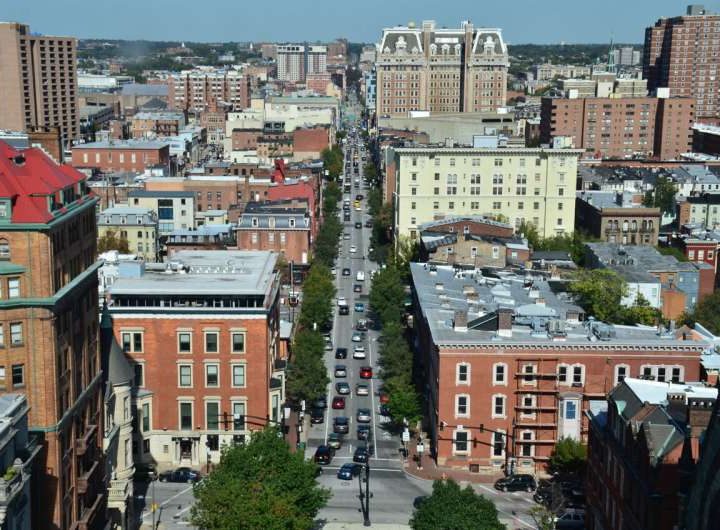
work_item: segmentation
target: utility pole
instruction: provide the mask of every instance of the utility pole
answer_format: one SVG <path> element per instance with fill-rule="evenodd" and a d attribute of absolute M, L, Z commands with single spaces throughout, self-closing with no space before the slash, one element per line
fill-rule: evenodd
<path fill-rule="evenodd" d="M 361 509 L 363 516 L 363 526 L 367 527 L 371 527 L 369 499 L 372 495 L 369 490 L 370 468 L 368 462 L 362 465 L 364 472 L 364 478 L 362 470 L 358 476 L 360 493 Z M 365 485 L 365 490 L 363 493 L 363 481 Z"/>

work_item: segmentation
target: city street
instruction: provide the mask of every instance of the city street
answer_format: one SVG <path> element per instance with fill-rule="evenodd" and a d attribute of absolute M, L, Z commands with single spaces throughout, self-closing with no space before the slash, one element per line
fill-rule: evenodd
<path fill-rule="evenodd" d="M 141 528 L 152 528 L 153 518 L 151 508 L 153 500 L 153 486 L 154 488 L 154 501 L 158 506 L 155 516 L 155 523 L 160 523 L 159 528 L 170 530 L 194 528 L 188 522 L 193 501 L 192 485 L 184 483 L 170 483 L 155 481 L 154 485 L 146 482 L 134 481 L 134 497 L 136 513 L 142 524 Z"/>

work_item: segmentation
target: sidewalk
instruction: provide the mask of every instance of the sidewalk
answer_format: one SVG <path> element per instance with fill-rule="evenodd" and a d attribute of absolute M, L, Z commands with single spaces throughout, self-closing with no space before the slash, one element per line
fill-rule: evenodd
<path fill-rule="evenodd" d="M 425 444 L 426 450 L 422 457 L 422 468 L 418 469 L 418 463 L 414 460 L 417 454 L 416 449 L 417 445 L 414 440 L 405 445 L 408 447 L 408 457 L 404 463 L 404 472 L 411 476 L 420 479 L 429 480 L 452 479 L 459 483 L 462 482 L 467 482 L 476 484 L 481 483 L 493 483 L 498 479 L 504 476 L 502 473 L 491 475 L 475 473 L 442 466 L 437 466 L 427 451 L 429 443 Z"/>

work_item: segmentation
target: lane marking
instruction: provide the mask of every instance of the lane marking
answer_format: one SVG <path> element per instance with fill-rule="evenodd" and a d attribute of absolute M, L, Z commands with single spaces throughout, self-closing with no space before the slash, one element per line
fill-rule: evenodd
<path fill-rule="evenodd" d="M 178 497 L 192 490 L 193 486 L 191 485 L 164 501 L 164 502 L 160 503 L 159 507 L 162 508 L 169 504 L 171 502 Z M 152 517 L 152 511 L 148 511 L 143 513 L 142 517 Z M 147 501 L 147 494 L 146 499 Z"/>

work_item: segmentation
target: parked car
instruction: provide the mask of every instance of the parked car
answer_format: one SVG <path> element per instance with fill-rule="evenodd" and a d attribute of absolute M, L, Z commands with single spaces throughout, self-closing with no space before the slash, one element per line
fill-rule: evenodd
<path fill-rule="evenodd" d="M 357 384 L 356 387 L 356 395 L 359 396 L 368 396 L 369 394 L 369 386 L 366 384 Z"/>
<path fill-rule="evenodd" d="M 320 408 L 312 408 L 310 414 L 310 418 L 311 424 L 319 424 L 324 423 L 325 410 Z"/>
<path fill-rule="evenodd" d="M 157 470 L 155 464 L 151 463 L 145 463 L 139 462 L 134 464 L 134 472 L 133 479 L 139 481 L 151 481 L 157 479 Z"/>
<path fill-rule="evenodd" d="M 342 448 L 343 437 L 341 434 L 335 433 L 328 433 L 327 445 L 335 450 Z"/>
<path fill-rule="evenodd" d="M 359 302 L 354 304 L 354 308 L 355 312 L 363 313 L 365 311 L 365 307 L 364 303 L 359 303 Z"/>
<path fill-rule="evenodd" d="M 518 474 L 512 475 L 500 479 L 495 482 L 495 488 L 505 492 L 524 491 L 533 492 L 537 486 L 535 479 L 532 475 L 524 474 Z"/>
<path fill-rule="evenodd" d="M 336 351 L 335 355 L 335 359 L 346 359 L 348 353 L 347 348 L 337 348 Z"/>
<path fill-rule="evenodd" d="M 555 518 L 555 530 L 580 530 L 585 528 L 585 510 L 577 508 L 570 508 L 565 510 Z"/>
<path fill-rule="evenodd" d="M 371 436 L 371 429 L 369 425 L 359 425 L 357 428 L 357 436 L 358 440 L 369 440 Z"/>
<path fill-rule="evenodd" d="M 332 404 L 332 408 L 337 410 L 338 409 L 345 409 L 346 403 L 345 398 L 343 397 L 338 396 L 333 399 Z"/>
<path fill-rule="evenodd" d="M 356 359 L 366 359 L 366 354 L 365 349 L 363 345 L 356 345 L 353 349 L 353 358 Z"/>
<path fill-rule="evenodd" d="M 350 385 L 346 382 L 339 382 L 337 383 L 336 384 L 336 390 L 338 394 L 343 395 L 347 395 L 351 393 Z"/>
<path fill-rule="evenodd" d="M 351 237 L 349 233 L 344 233 L 343 236 L 343 240 L 350 240 Z"/>
<path fill-rule="evenodd" d="M 335 417 L 333 421 L 333 432 L 340 434 L 345 434 L 349 432 L 349 421 L 347 417 L 341 416 L 339 417 Z"/>
<path fill-rule="evenodd" d="M 360 378 L 365 379 L 370 379 L 374 376 L 373 375 L 372 367 L 366 366 L 364 366 L 360 368 Z"/>
<path fill-rule="evenodd" d="M 324 396 L 322 396 L 318 398 L 313 402 L 312 407 L 315 408 L 323 409 L 327 408 L 327 398 Z"/>
<path fill-rule="evenodd" d="M 367 450 L 362 447 L 358 447 L 355 451 L 353 457 L 353 462 L 362 463 L 367 463 L 370 456 Z"/>
<path fill-rule="evenodd" d="M 414 498 L 413 503 L 413 508 L 418 509 L 422 504 L 428 497 L 429 496 L 423 495 L 422 496 L 418 496 Z"/>
<path fill-rule="evenodd" d="M 371 410 L 366 408 L 357 408 L 356 421 L 359 423 L 370 423 L 372 419 Z"/>
<path fill-rule="evenodd" d="M 373 223 L 372 219 L 367 219 L 365 223 L 365 227 L 370 228 L 372 228 L 373 224 Z"/>
<path fill-rule="evenodd" d="M 345 365 L 336 365 L 334 371 L 334 376 L 337 378 L 343 378 L 347 377 L 347 369 Z"/>
<path fill-rule="evenodd" d="M 366 331 L 368 330 L 367 321 L 366 319 L 359 319 L 356 324 L 356 330 L 359 331 Z"/>
<path fill-rule="evenodd" d="M 320 445 L 316 450 L 314 456 L 314 460 L 317 464 L 322 465 L 329 465 L 334 457 L 334 449 L 327 445 Z"/>
<path fill-rule="evenodd" d="M 337 474 L 337 478 L 343 480 L 351 480 L 359 475 L 361 471 L 361 467 L 357 464 L 349 463 L 345 463 L 338 469 Z"/>
<path fill-rule="evenodd" d="M 177 469 L 160 473 L 159 478 L 160 482 L 172 482 L 191 483 L 200 481 L 202 477 L 199 472 L 187 467 L 179 467 Z"/>

